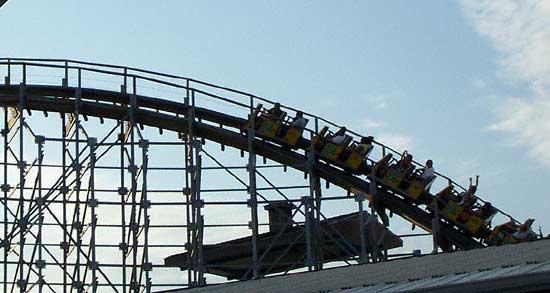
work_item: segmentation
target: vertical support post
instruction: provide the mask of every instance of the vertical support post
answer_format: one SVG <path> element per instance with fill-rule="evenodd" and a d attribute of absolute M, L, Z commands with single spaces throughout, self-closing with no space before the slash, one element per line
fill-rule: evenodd
<path fill-rule="evenodd" d="M 438 204 L 435 204 L 435 206 L 432 221 L 432 229 L 433 247 L 432 254 L 437 254 L 439 246 L 438 245 L 438 238 L 437 240 L 439 229 L 440 220 L 439 215 L 439 211 Z"/>
<path fill-rule="evenodd" d="M 122 292 L 128 292 L 127 287 L 127 272 L 126 268 L 127 266 L 126 255 L 128 251 L 128 244 L 126 241 L 126 208 L 125 210 L 126 202 L 126 195 L 128 194 L 128 190 L 125 186 L 125 172 L 126 168 L 125 163 L 125 144 L 126 140 L 125 133 L 125 125 L 124 120 L 120 120 L 120 130 L 119 134 L 120 148 L 120 186 L 118 190 L 118 193 L 120 197 L 121 221 L 121 241 L 119 244 L 119 250 L 121 251 L 122 273 Z M 124 85 L 123 90 L 123 94 L 126 94 L 126 88 Z"/>
<path fill-rule="evenodd" d="M 4 230 L 2 246 L 3 248 L 3 273 L 2 271 L 3 279 L 3 285 L 2 283 L 3 292 L 8 292 L 8 281 L 7 277 L 8 267 L 8 253 L 10 246 L 11 239 L 8 239 L 8 193 L 10 189 L 7 179 L 8 177 L 8 135 L 9 131 L 8 124 L 8 108 L 4 108 L 4 127 L 2 131 L 3 141 L 3 182 L 2 186 L 3 198 L 3 216 L 4 214 L 3 222 Z"/>
<path fill-rule="evenodd" d="M 76 174 L 76 202 L 74 210 L 75 217 L 74 218 L 75 222 L 72 223 L 74 231 L 76 229 L 76 261 L 74 270 L 76 274 L 73 281 L 73 287 L 79 293 L 83 285 L 81 281 L 81 270 L 80 261 L 81 263 L 80 255 L 82 239 L 82 227 L 80 205 L 81 174 L 80 155 L 80 117 L 81 87 L 81 71 L 78 69 L 78 86 L 76 90 L 75 97 L 74 120 L 75 118 L 75 151 L 74 160 L 72 164 Z M 66 71 L 68 71 L 67 64 L 66 62 Z"/>
<path fill-rule="evenodd" d="M 136 220 L 137 208 L 137 167 L 135 160 L 135 112 L 137 108 L 136 95 L 136 77 L 133 75 L 132 82 L 132 93 L 130 96 L 130 108 L 129 112 L 130 128 L 129 132 L 130 136 L 130 160 L 128 168 L 131 175 L 131 202 L 130 225 L 130 230 L 129 232 L 132 236 L 132 261 L 131 284 L 131 290 L 137 293 L 140 289 L 140 285 L 138 282 L 137 274 L 138 250 L 138 239 L 139 225 Z"/>
<path fill-rule="evenodd" d="M 187 152 L 186 155 L 186 182 L 188 198 L 187 204 L 188 224 L 188 261 L 190 261 L 190 286 L 201 286 L 205 285 L 204 273 L 203 244 L 203 219 L 201 210 L 203 206 L 203 202 L 200 197 L 201 165 L 201 146 L 200 141 L 196 140 L 194 133 L 195 111 L 195 92 L 191 89 L 190 97 L 185 100 L 188 106 L 187 118 L 188 120 L 188 136 L 186 147 Z"/>
<path fill-rule="evenodd" d="M 45 138 L 41 136 L 38 136 L 34 139 L 38 146 L 38 160 L 37 185 L 38 191 L 37 189 L 38 196 L 36 200 L 36 204 L 38 205 L 38 210 L 39 214 L 38 219 L 38 231 L 37 235 L 38 255 L 38 259 L 35 263 L 38 269 L 38 279 L 39 293 L 43 293 L 44 278 L 43 274 L 43 270 L 45 267 L 45 262 L 43 258 L 43 243 L 42 238 L 43 228 L 44 204 L 44 200 L 42 196 L 42 173 L 43 151 L 43 147 L 45 140 Z"/>
<path fill-rule="evenodd" d="M 19 272 L 19 278 L 17 283 L 20 291 L 22 293 L 26 292 L 26 281 L 24 275 L 23 267 L 25 266 L 24 257 L 25 237 L 24 237 L 26 229 L 25 210 L 25 196 L 24 192 L 25 184 L 25 173 L 26 163 L 24 159 L 24 114 L 25 102 L 24 83 L 20 84 L 18 111 L 20 112 L 19 121 L 19 156 L 18 160 L 19 176 L 19 225 L 20 229 L 19 238 L 19 258 L 18 262 Z"/>
<path fill-rule="evenodd" d="M 60 244 L 60 248 L 62 249 L 63 253 L 63 262 L 62 267 L 64 272 L 68 271 L 67 270 L 67 261 L 69 248 L 67 230 L 67 196 L 68 190 L 67 185 L 66 150 L 66 138 L 68 134 L 65 126 L 66 124 L 66 115 L 62 114 L 61 124 L 62 134 L 61 144 L 62 164 L 62 172 L 61 176 L 62 178 L 61 189 L 60 191 L 62 195 L 62 218 L 63 240 Z M 63 272 L 63 292 L 67 293 L 67 274 Z"/>
<path fill-rule="evenodd" d="M 88 145 L 90 149 L 90 168 L 89 185 L 90 199 L 88 204 L 91 208 L 91 237 L 90 242 L 91 254 L 92 262 L 88 265 L 92 272 L 92 292 L 96 293 L 98 288 L 97 279 L 97 271 L 98 267 L 96 251 L 96 238 L 97 218 L 96 209 L 98 202 L 95 196 L 95 180 L 96 148 L 97 138 L 88 138 Z"/>
<path fill-rule="evenodd" d="M 256 157 L 254 148 L 255 128 L 254 105 L 254 99 L 251 95 L 250 100 L 250 108 L 249 121 L 251 121 L 248 131 L 248 150 L 249 156 L 247 169 L 249 173 L 249 193 L 250 197 L 248 203 L 251 210 L 251 215 L 250 228 L 252 231 L 252 264 L 253 278 L 255 279 L 259 277 L 259 268 L 260 266 L 258 258 L 257 240 L 258 236 L 258 217 L 257 204 L 256 181 Z"/>
<path fill-rule="evenodd" d="M 306 263 L 310 272 L 312 269 L 312 265 L 316 264 L 316 262 L 313 251 L 313 246 L 318 247 L 318 239 L 323 238 L 317 233 L 320 233 L 318 222 L 320 215 L 320 210 L 316 208 L 319 207 L 317 192 L 319 185 L 318 179 L 315 173 L 315 150 L 313 142 L 313 137 L 311 137 L 307 161 L 307 170 L 309 178 L 309 195 L 306 207 L 306 250 Z M 312 245 L 311 240 L 311 234 L 313 234 L 317 245 Z M 318 122 L 316 118 L 316 127 L 317 129 Z M 310 233 L 313 227 L 314 233 Z"/>
<path fill-rule="evenodd" d="M 376 223 L 377 219 L 376 212 L 377 214 L 377 188 L 375 172 L 373 167 L 371 174 L 371 180 L 369 186 L 369 191 L 371 198 L 371 214 L 366 222 L 371 223 Z M 376 225 L 371 224 L 371 228 L 369 232 L 372 246 L 371 257 L 372 261 L 376 263 L 379 253 L 378 244 L 378 240 L 376 236 L 377 231 L 376 230 Z"/>
<path fill-rule="evenodd" d="M 7 62 L 7 75 L 5 79 L 5 85 L 10 85 L 11 83 L 11 59 L 8 59 Z"/>
<path fill-rule="evenodd" d="M 22 67 L 22 84 L 25 85 L 26 85 L 27 74 L 26 73 L 26 64 L 23 64 Z"/>
<path fill-rule="evenodd" d="M 197 227 L 195 201 L 195 188 L 194 175 L 195 165 L 194 154 L 195 150 L 194 125 L 194 91 L 191 91 L 190 102 L 188 109 L 188 143 L 190 152 L 187 154 L 189 162 L 189 169 L 186 169 L 189 175 L 190 189 L 191 220 L 190 222 L 191 226 L 191 243 L 190 241 L 191 249 L 192 277 L 192 286 L 198 286 L 197 261 L 197 250 L 196 252 L 197 245 L 196 241 L 197 241 L 196 235 Z"/>
<path fill-rule="evenodd" d="M 193 221 L 193 228 L 194 248 L 195 283 L 199 286 L 204 286 L 205 284 L 204 274 L 203 243 L 203 226 L 204 226 L 202 213 L 203 203 L 200 192 L 201 186 L 201 175 L 202 161 L 200 153 L 201 151 L 201 145 L 200 141 L 196 139 L 194 132 L 195 112 L 195 91 L 191 91 L 191 103 L 192 103 L 189 123 L 190 124 L 189 130 L 191 134 L 191 151 L 192 149 L 191 157 L 194 157 L 194 160 L 191 177 L 192 207 L 194 216 Z"/>
<path fill-rule="evenodd" d="M 149 262 L 149 220 L 150 222 L 148 209 L 150 208 L 150 202 L 148 199 L 147 183 L 148 167 L 148 149 L 149 145 L 148 141 L 142 139 L 139 144 L 142 151 L 142 196 L 140 205 L 143 209 L 144 217 L 144 243 L 143 247 L 144 259 L 144 265 L 146 284 L 146 293 L 151 293 L 151 287 L 150 270 L 152 269 L 152 265 Z"/>
<path fill-rule="evenodd" d="M 316 219 L 317 225 L 319 225 L 321 218 L 321 189 L 319 177 L 315 176 L 315 185 L 309 185 L 314 187 L 315 197 L 315 203 L 316 213 L 315 217 Z M 315 117 L 315 129 L 316 133 L 319 133 L 319 121 L 318 117 Z M 309 147 L 311 147 L 310 154 L 315 155 L 315 149 L 313 145 Z M 311 164 L 312 169 L 313 168 L 315 164 L 315 160 L 313 156 Z"/>
<path fill-rule="evenodd" d="M 368 262 L 367 252 L 366 245 L 365 224 L 364 206 L 365 196 L 364 194 L 356 194 L 356 200 L 358 203 L 359 215 L 358 219 L 359 217 L 358 225 L 359 223 L 360 243 L 361 247 L 360 256 L 360 263 L 364 263 Z"/>
<path fill-rule="evenodd" d="M 128 74 L 128 72 L 127 68 L 124 68 L 124 72 L 123 85 L 121 91 L 124 94 L 128 93 L 127 92 Z"/>
<path fill-rule="evenodd" d="M 193 168 L 192 147 L 191 143 L 192 131 L 192 112 L 190 102 L 190 97 L 189 80 L 186 80 L 186 96 L 184 102 L 187 110 L 186 117 L 188 121 L 188 130 L 186 138 L 185 149 L 185 184 L 184 193 L 186 197 L 186 225 L 187 235 L 185 247 L 188 252 L 187 257 L 188 270 L 187 271 L 188 287 L 193 287 L 193 261 L 191 257 L 192 251 L 192 217 L 193 217 L 191 209 L 191 171 Z"/>
<path fill-rule="evenodd" d="M 305 209 L 305 221 L 306 243 L 306 255 L 305 264 L 308 268 L 308 271 L 312 271 L 314 267 L 313 268 L 314 261 L 312 249 L 311 232 L 312 228 L 312 224 L 311 222 L 313 217 L 313 213 L 311 205 L 313 201 L 310 196 L 305 196 L 301 198 Z"/>
<path fill-rule="evenodd" d="M 68 72 L 68 63 L 66 60 L 64 63 L 64 78 L 62 82 L 62 86 L 64 87 L 68 87 L 69 82 L 68 77 L 69 73 Z"/>
<path fill-rule="evenodd" d="M 198 273 L 198 285 L 202 286 L 206 285 L 204 276 L 205 270 L 204 258 L 203 253 L 203 240 L 204 218 L 202 214 L 203 202 L 200 191 L 201 187 L 201 177 L 202 159 L 200 154 L 201 148 L 200 142 L 197 139 L 192 142 L 196 144 L 194 148 L 195 152 L 195 162 L 196 162 L 193 174 L 193 185 L 194 207 L 196 211 L 196 232 L 195 232 L 197 240 L 196 241 L 197 261 L 196 261 Z"/>
<path fill-rule="evenodd" d="M 315 133 L 311 135 L 310 139 L 311 143 L 309 147 L 307 167 L 309 178 L 309 196 L 311 200 L 312 207 L 313 233 L 313 247 L 312 262 L 315 266 L 315 270 L 321 270 L 323 266 L 322 259 L 322 250 L 321 248 L 323 239 L 322 230 L 320 225 L 321 219 L 321 196 L 322 198 L 320 179 L 316 174 L 315 167 L 316 157 L 315 150 L 315 146 L 313 143 L 313 136 L 319 134 L 319 121 L 318 117 L 315 117 Z"/>

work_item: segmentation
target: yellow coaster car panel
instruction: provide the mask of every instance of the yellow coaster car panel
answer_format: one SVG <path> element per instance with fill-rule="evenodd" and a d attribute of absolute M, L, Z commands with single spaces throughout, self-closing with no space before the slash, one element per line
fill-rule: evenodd
<path fill-rule="evenodd" d="M 380 168 L 386 167 L 390 160 L 391 160 L 392 156 L 391 154 L 388 154 L 385 156 L 376 163 L 374 168 L 375 172 Z"/>
<path fill-rule="evenodd" d="M 468 220 L 465 224 L 466 230 L 473 234 L 473 235 L 477 234 L 479 230 L 483 224 L 483 220 L 479 217 L 474 215 L 471 215 Z"/>
<path fill-rule="evenodd" d="M 346 161 L 347 162 L 345 162 L 347 166 L 356 171 L 360 168 L 364 160 L 364 155 L 361 154 L 357 152 L 352 152 Z"/>
<path fill-rule="evenodd" d="M 445 206 L 441 212 L 442 215 L 446 218 L 452 221 L 456 221 L 456 220 L 461 213 L 462 215 L 463 210 L 462 206 L 461 206 L 457 203 L 453 201 L 449 201 L 446 206 Z"/>
<path fill-rule="evenodd" d="M 400 173 L 393 170 L 388 170 L 387 174 L 385 175 L 384 180 L 388 185 L 394 188 L 398 188 L 399 185 L 403 179 L 403 175 Z"/>
<path fill-rule="evenodd" d="M 290 127 L 286 133 L 283 139 L 288 143 L 293 146 L 296 145 L 299 139 L 302 135 L 303 130 L 294 127 Z"/>
<path fill-rule="evenodd" d="M 343 149 L 344 148 L 340 146 L 330 142 L 328 142 L 324 147 L 321 153 L 321 155 L 325 157 L 326 158 L 336 161 L 337 161 L 337 159 L 341 153 Z"/>
<path fill-rule="evenodd" d="M 417 200 L 424 191 L 424 186 L 420 181 L 416 180 L 415 180 L 411 182 L 406 192 L 408 196 L 416 200 Z"/>
<path fill-rule="evenodd" d="M 277 122 L 272 120 L 267 119 L 262 122 L 262 123 L 257 131 L 259 134 L 265 136 L 273 138 L 275 137 L 281 125 Z"/>

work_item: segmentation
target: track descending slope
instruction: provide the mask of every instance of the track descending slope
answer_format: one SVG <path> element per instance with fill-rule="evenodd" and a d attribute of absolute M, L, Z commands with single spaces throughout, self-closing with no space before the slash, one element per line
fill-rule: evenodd
<path fill-rule="evenodd" d="M 0 64 L 9 68 L 17 66 L 22 67 L 23 76 L 17 85 L 7 82 L 0 86 L 0 106 L 6 108 L 16 108 L 20 106 L 30 113 L 34 111 L 66 113 L 73 113 L 76 107 L 82 116 L 128 121 L 131 113 L 135 120 L 135 123 L 183 134 L 189 133 L 189 118 L 193 117 L 193 133 L 198 137 L 245 151 L 249 150 L 248 137 L 242 131 L 247 119 L 207 108 L 195 106 L 190 102 L 182 103 L 155 97 L 135 94 L 136 82 L 142 80 L 175 88 L 186 94 L 190 101 L 201 95 L 240 107 L 246 111 L 251 110 L 258 102 L 267 103 L 271 102 L 249 94 L 190 79 L 129 68 L 64 60 L 36 60 L 2 59 Z M 388 188 L 377 182 L 376 203 L 427 231 L 432 231 L 432 214 L 424 208 L 416 205 L 405 199 L 401 191 Z M 316 160 L 314 169 L 319 177 L 350 192 L 368 194 L 371 177 L 350 174 L 335 166 Z M 308 158 L 300 149 L 294 150 L 263 140 L 256 139 L 253 143 L 254 152 L 259 155 L 306 173 Z M 484 246 L 480 240 L 464 232 L 450 222 L 441 221 L 439 225 L 439 235 L 452 243 L 456 248 L 466 250 Z M 120 77 L 123 84 L 121 91 L 81 87 L 82 73 L 87 71 L 105 75 Z M 27 84 L 25 72 L 29 68 L 41 68 L 65 70 L 65 78 L 61 85 L 43 84 Z M 223 91 L 243 96 L 251 103 L 237 102 L 219 95 Z M 67 72 L 76 72 L 77 85 L 69 85 Z M 302 137 L 299 146 L 306 151 L 310 143 L 308 139 Z M 317 124 L 322 122 L 336 126 L 316 116 L 309 116 Z M 127 92 L 128 80 L 132 80 L 134 91 Z M 394 150 L 377 142 L 377 147 L 381 147 L 390 152 Z M 455 182 L 438 173 L 439 178 L 447 178 L 451 185 Z M 12 80 L 10 69 L 6 81 Z"/>
<path fill-rule="evenodd" d="M 20 100 L 19 96 L 21 90 L 24 96 L 25 108 L 29 110 L 64 113 L 72 113 L 74 109 L 76 88 L 32 85 L 0 86 L 0 107 L 17 107 Z M 247 137 L 239 132 L 240 127 L 245 124 L 246 120 L 239 117 L 235 117 L 201 108 L 194 108 L 196 118 L 204 122 L 195 122 L 195 135 L 211 141 L 230 146 L 244 151 L 248 151 Z M 188 110 L 184 104 L 147 97 L 137 96 L 136 122 L 141 124 L 186 134 L 188 130 L 187 123 L 185 116 Z M 82 99 L 79 106 L 80 114 L 88 116 L 119 120 L 127 120 L 129 108 L 129 95 L 113 92 L 91 89 L 80 89 Z M 410 204 L 386 190 L 379 187 L 379 202 L 392 212 L 401 216 L 429 231 L 431 230 L 432 216 L 424 210 Z M 347 190 L 369 194 L 369 178 L 363 179 L 347 174 L 341 170 L 321 162 L 316 162 L 315 169 L 320 177 Z M 256 140 L 254 147 L 257 154 L 305 172 L 306 170 L 307 157 L 294 151 L 283 149 L 275 145 Z M 482 247 L 478 241 L 463 234 L 449 225 L 442 225 L 440 233 L 462 250 Z M 223 128 L 206 123 L 204 121 L 220 124 L 228 128 Z M 308 146 L 308 140 L 302 143 Z M 159 113 L 164 110 L 169 113 Z"/>

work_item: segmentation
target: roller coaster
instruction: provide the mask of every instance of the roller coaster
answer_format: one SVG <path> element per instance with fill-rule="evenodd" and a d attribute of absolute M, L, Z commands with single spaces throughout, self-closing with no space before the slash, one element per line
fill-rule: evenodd
<path fill-rule="evenodd" d="M 512 217 L 474 194 L 478 182 L 471 179 L 467 189 L 438 171 L 426 178 L 422 176 L 428 167 L 373 138 L 360 134 L 312 114 L 248 93 L 189 78 L 127 67 L 70 60 L 0 58 L 0 68 L 5 74 L 4 83 L 0 85 L 0 105 L 4 108 L 1 215 L 2 292 L 78 291 L 150 292 L 156 288 L 204 286 L 206 272 L 237 279 L 259 278 L 274 272 L 286 272 L 299 268 L 318 270 L 328 261 L 357 262 L 381 261 L 388 258 L 385 245 L 371 243 L 371 236 L 389 233 L 389 216 L 397 215 L 432 235 L 435 252 L 473 249 L 539 238 Z M 201 179 L 206 157 L 245 186 L 246 201 L 216 203 L 221 205 L 244 204 L 251 215 L 245 226 L 252 233 L 238 242 L 225 242 L 247 252 L 238 270 L 230 270 L 231 263 L 210 264 L 216 254 L 230 253 L 229 248 L 204 245 L 205 224 L 203 209 L 211 203 L 205 200 Z M 182 146 L 184 157 L 183 175 L 177 181 L 183 184 L 182 189 L 169 191 L 181 195 L 176 202 L 155 202 L 153 194 L 164 192 L 149 187 L 151 174 L 156 169 L 149 165 L 150 151 L 158 146 L 164 154 L 170 146 Z M 164 264 L 150 260 L 151 250 L 164 247 L 162 243 L 152 244 L 151 229 L 159 228 L 150 214 L 153 206 L 181 205 L 186 223 L 178 227 L 184 231 L 181 245 L 171 245 Z M 257 183 L 258 175 L 270 184 L 269 178 L 261 173 L 257 158 L 273 161 L 285 171 L 294 169 L 294 175 L 306 179 L 305 196 L 294 198 L 284 195 L 284 188 L 271 183 L 269 189 L 282 197 L 275 201 L 262 195 Z M 275 202 L 291 205 L 283 228 L 262 234 L 262 224 L 258 218 L 258 206 Z M 205 149 L 207 144 L 218 144 L 223 152 L 229 146 L 248 158 L 244 169 L 249 178 L 243 180 Z M 337 199 L 351 199 L 357 203 L 358 211 L 347 218 L 325 217 L 320 203 Z M 153 272 L 180 266 L 184 283 L 156 282 Z M 117 224 L 100 223 L 98 210 L 109 205 L 116 208 Z M 117 188 L 98 187 L 102 181 L 95 176 L 102 170 L 113 170 Z M 150 129 L 177 134 L 177 141 L 145 139 Z M 284 258 L 269 255 L 280 237 L 287 237 L 276 253 L 281 255 L 295 253 L 285 265 L 275 265 Z M 331 184 L 346 193 L 338 198 L 328 198 L 322 194 L 322 179 L 327 189 Z M 109 228 L 116 229 L 119 242 L 98 243 Z M 57 145 L 57 156 L 48 161 L 45 145 Z M 494 216 L 511 219 L 509 224 L 493 227 Z M 43 121 L 52 121 L 51 113 L 59 114 L 58 129 Z M 108 159 L 121 163 L 116 166 L 103 166 L 99 163 Z M 354 223 L 353 240 L 344 235 Z M 169 255 L 183 252 L 177 261 L 171 262 Z M 443 189 L 432 192 L 438 182 L 444 182 Z M 378 218 L 382 219 L 382 225 L 368 227 Z M 116 252 L 104 257 L 102 247 Z M 370 213 L 366 213 L 365 201 L 369 201 Z M 110 194 L 112 198 L 102 197 L 101 192 Z M 104 133 L 101 139 L 91 133 Z M 45 118 L 32 114 L 42 112 Z"/>

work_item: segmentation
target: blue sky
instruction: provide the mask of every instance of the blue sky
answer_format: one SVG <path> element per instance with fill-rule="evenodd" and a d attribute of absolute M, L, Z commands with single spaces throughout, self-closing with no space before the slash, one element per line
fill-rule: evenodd
<path fill-rule="evenodd" d="M 480 175 L 479 195 L 521 220 L 531 216 L 548 234 L 550 227 L 548 181 L 550 164 L 550 46 L 550 3 L 545 1 L 349 1 L 67 1 L 12 0 L 0 9 L 0 56 L 15 57 L 67 58 L 125 65 L 192 77 L 258 94 L 375 136 L 379 140 L 400 149 L 409 149 L 420 162 L 432 157 L 438 171 L 449 175 L 465 185 L 469 176 Z"/>

